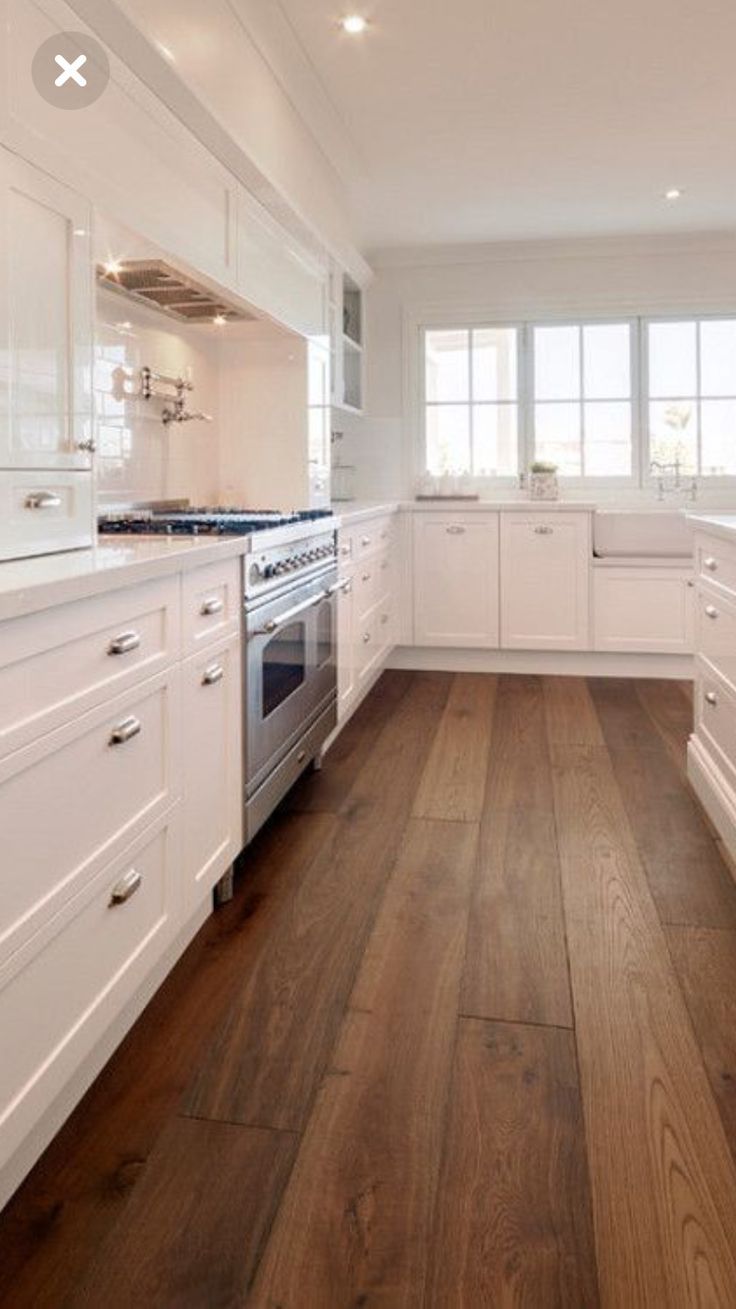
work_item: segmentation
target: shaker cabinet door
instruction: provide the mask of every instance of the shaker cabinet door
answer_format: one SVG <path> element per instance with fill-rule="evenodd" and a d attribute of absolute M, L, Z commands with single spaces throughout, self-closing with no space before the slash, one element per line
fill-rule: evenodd
<path fill-rule="evenodd" d="M 414 610 L 415 644 L 421 646 L 498 648 L 498 514 L 477 512 L 453 515 L 419 512 L 414 514 Z"/>
<path fill-rule="evenodd" d="M 501 639 L 503 649 L 581 650 L 590 648 L 589 627 L 589 581 L 590 549 L 589 514 L 552 512 L 527 515 L 518 511 L 502 514 L 501 535 Z"/>
<path fill-rule="evenodd" d="M 0 468 L 63 470 L 90 468 L 92 431 L 91 379 L 92 361 L 92 271 L 89 205 L 80 196 L 6 150 L 0 150 L 0 347 L 5 364 L 0 371 Z"/>

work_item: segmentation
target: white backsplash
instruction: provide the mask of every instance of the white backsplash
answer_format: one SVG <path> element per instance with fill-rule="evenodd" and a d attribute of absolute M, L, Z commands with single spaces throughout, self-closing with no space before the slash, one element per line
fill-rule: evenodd
<path fill-rule="evenodd" d="M 218 409 L 219 377 L 217 328 L 213 325 L 191 326 L 170 322 L 157 312 L 130 302 L 113 293 L 98 291 L 94 385 L 98 448 L 96 461 L 98 498 L 101 505 L 138 500 L 185 498 L 196 504 L 217 504 L 220 480 Z M 144 366 L 175 377 L 188 371 L 195 388 L 187 397 L 188 407 L 210 413 L 215 421 L 164 425 L 161 419 L 163 401 L 115 397 L 115 372 L 122 368 L 131 374 L 130 389 L 137 388 L 140 370 Z"/>

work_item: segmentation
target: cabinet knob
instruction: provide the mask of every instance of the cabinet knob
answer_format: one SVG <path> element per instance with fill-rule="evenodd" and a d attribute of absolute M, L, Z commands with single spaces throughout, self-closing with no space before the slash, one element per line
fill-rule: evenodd
<path fill-rule="evenodd" d="M 371 633 L 368 632 L 364 633 L 362 639 L 364 644 L 367 644 L 370 640 L 370 634 Z"/>
<path fill-rule="evenodd" d="M 705 606 L 704 611 L 707 617 L 714 620 L 718 617 L 718 610 L 711 603 Z"/>
<path fill-rule="evenodd" d="M 139 633 L 133 630 L 121 633 L 110 640 L 107 653 L 111 656 L 117 656 L 129 653 L 140 647 L 141 643 L 141 637 Z"/>
<path fill-rule="evenodd" d="M 205 669 L 202 676 L 202 686 L 208 686 L 213 685 L 221 681 L 224 676 L 224 668 L 222 664 L 214 663 Z"/>
<path fill-rule="evenodd" d="M 210 597 L 202 601 L 200 608 L 200 612 L 201 616 L 210 616 L 221 612 L 224 608 L 224 603 L 222 599 L 218 597 Z"/>
<path fill-rule="evenodd" d="M 121 722 L 111 730 L 109 745 L 115 746 L 127 743 L 141 732 L 142 728 L 142 724 L 138 718 L 131 716 Z"/>
<path fill-rule="evenodd" d="M 710 556 L 704 558 L 703 562 L 703 566 L 710 571 L 716 571 L 718 566 L 717 561 L 714 557 Z"/>
<path fill-rule="evenodd" d="M 61 507 L 62 501 L 61 497 L 58 493 L 45 491 L 31 492 L 25 500 L 25 505 L 26 509 L 39 510 L 57 508 Z"/>
<path fill-rule="evenodd" d="M 705 700 L 709 705 L 714 706 L 717 704 L 717 697 L 715 692 L 711 691 L 707 691 L 705 694 Z"/>
<path fill-rule="evenodd" d="M 132 897 L 140 888 L 142 884 L 142 875 L 135 869 L 130 869 L 112 888 L 109 906 L 114 907 L 124 903 Z"/>
<path fill-rule="evenodd" d="M 362 574 L 362 581 L 365 582 L 369 581 L 371 577 L 371 573 L 370 572 L 366 572 Z"/>
<path fill-rule="evenodd" d="M 371 540 L 370 536 L 361 536 L 361 543 L 363 547 L 367 547 L 371 544 Z"/>

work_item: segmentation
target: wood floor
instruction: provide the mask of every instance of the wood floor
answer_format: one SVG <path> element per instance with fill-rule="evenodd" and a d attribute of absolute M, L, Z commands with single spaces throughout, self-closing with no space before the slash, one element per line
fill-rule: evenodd
<path fill-rule="evenodd" d="M 736 886 L 685 780 L 685 748 L 693 708 L 688 686 L 678 683 L 387 672 L 333 747 L 322 773 L 306 776 L 242 860 L 235 901 L 211 919 L 0 1219 L 0 1303 L 16 1309 L 232 1309 L 353 1309 L 593 1306 L 652 1309 L 736 1304 Z"/>

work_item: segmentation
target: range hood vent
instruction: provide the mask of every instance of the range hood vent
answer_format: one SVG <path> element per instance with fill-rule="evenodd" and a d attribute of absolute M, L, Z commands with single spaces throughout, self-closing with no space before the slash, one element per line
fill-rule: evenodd
<path fill-rule="evenodd" d="M 127 260 L 113 265 L 97 265 L 97 284 L 161 311 L 168 316 L 187 322 L 211 322 L 216 316 L 230 321 L 253 321 L 253 315 L 236 308 L 217 297 L 207 288 L 188 277 L 162 260 Z"/>

